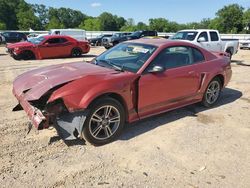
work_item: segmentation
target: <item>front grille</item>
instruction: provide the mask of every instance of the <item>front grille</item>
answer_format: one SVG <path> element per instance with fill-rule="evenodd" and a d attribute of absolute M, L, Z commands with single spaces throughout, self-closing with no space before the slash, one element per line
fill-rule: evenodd
<path fill-rule="evenodd" d="M 11 55 L 12 54 L 14 50 L 12 49 L 8 49 L 8 51 Z"/>

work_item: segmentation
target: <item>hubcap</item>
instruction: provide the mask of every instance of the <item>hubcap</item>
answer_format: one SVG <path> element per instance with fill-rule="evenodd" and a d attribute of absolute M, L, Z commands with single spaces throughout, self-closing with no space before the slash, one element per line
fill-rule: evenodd
<path fill-rule="evenodd" d="M 207 90 L 206 95 L 206 99 L 209 104 L 213 104 L 218 99 L 220 91 L 220 85 L 218 81 L 214 81 L 212 82 L 211 82 Z"/>
<path fill-rule="evenodd" d="M 113 107 L 115 106 L 105 105 L 107 106 L 103 106 L 96 110 L 92 115 L 90 119 L 89 125 L 89 129 L 91 134 L 95 139 L 102 140 L 110 138 L 117 130 L 120 124 L 120 114 L 117 108 Z"/>

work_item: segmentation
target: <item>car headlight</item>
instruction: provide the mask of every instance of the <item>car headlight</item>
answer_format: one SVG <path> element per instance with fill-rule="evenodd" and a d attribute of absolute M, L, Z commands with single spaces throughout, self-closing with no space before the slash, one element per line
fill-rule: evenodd
<path fill-rule="evenodd" d="M 17 51 L 21 48 L 16 47 L 18 48 L 14 48 L 14 51 Z"/>

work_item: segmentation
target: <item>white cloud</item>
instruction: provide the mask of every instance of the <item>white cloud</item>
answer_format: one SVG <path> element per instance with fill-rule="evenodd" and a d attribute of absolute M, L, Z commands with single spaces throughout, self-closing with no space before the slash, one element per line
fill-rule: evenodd
<path fill-rule="evenodd" d="M 101 5 L 101 3 L 96 2 L 94 3 L 93 4 L 92 2 L 91 7 L 95 8 L 96 7 L 100 7 Z"/>

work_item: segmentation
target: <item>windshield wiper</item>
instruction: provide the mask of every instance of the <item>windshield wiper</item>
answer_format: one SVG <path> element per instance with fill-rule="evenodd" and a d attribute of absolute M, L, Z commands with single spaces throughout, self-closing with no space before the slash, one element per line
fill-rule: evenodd
<path fill-rule="evenodd" d="M 105 63 L 112 67 L 113 68 L 115 68 L 113 69 L 119 71 L 123 72 L 124 70 L 120 67 L 116 65 L 108 60 L 95 60 L 95 61 L 99 62 L 97 61 L 104 63 Z"/>

